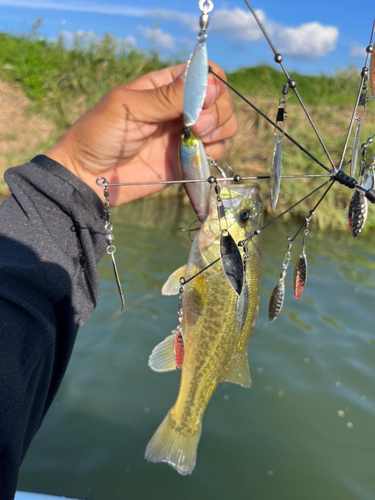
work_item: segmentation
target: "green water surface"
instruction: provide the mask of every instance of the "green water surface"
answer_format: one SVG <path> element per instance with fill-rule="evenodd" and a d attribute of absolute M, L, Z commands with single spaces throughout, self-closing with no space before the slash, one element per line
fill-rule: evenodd
<path fill-rule="evenodd" d="M 180 226 L 187 227 L 194 218 L 191 209 L 169 201 L 151 200 L 126 205 L 115 213 L 116 257 L 127 303 L 126 312 L 118 316 L 119 302 L 110 261 L 107 255 L 100 264 L 101 298 L 94 315 L 80 331 L 66 377 L 42 427 L 31 446 L 20 472 L 19 489 L 97 500 L 176 500 L 243 500 L 373 500 L 375 496 L 375 254 L 375 235 L 369 234 L 353 239 L 350 233 L 322 233 L 312 229 L 307 243 L 308 283 L 300 300 L 294 300 L 292 288 L 293 269 L 301 248 L 301 240 L 296 241 L 286 283 L 287 291 L 283 311 L 274 323 L 268 323 L 268 299 L 278 279 L 286 247 L 286 235 L 293 235 L 297 226 L 281 222 L 264 232 L 261 307 L 258 322 L 248 351 L 253 384 L 250 390 L 226 383 L 218 387 L 205 413 L 196 469 L 191 476 L 183 477 L 166 464 L 148 464 L 143 457 L 147 443 L 177 397 L 180 373 L 154 373 L 147 367 L 147 360 L 152 348 L 175 328 L 178 298 L 161 296 L 160 289 L 170 273 L 186 262 L 190 246 L 187 234 L 177 231 Z"/>

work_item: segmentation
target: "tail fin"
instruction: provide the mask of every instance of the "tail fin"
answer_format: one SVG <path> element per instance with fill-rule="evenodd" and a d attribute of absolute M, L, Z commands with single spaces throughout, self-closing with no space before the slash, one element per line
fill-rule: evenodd
<path fill-rule="evenodd" d="M 184 436 L 179 429 L 173 426 L 170 417 L 170 411 L 158 428 L 148 444 L 146 450 L 145 457 L 148 461 L 156 463 L 159 462 L 165 462 L 172 466 L 182 475 L 186 475 L 191 474 L 195 466 L 196 461 L 197 449 L 201 433 L 201 423 L 195 435 L 189 436 Z"/>

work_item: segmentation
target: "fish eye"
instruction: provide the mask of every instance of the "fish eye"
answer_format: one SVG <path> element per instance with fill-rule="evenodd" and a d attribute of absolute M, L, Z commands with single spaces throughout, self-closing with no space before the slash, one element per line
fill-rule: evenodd
<path fill-rule="evenodd" d="M 241 211 L 240 215 L 240 219 L 245 222 L 250 219 L 251 214 L 249 209 L 245 209 Z"/>
<path fill-rule="evenodd" d="M 183 137 L 184 140 L 186 141 L 190 139 L 190 133 L 188 132 L 184 132 Z"/>

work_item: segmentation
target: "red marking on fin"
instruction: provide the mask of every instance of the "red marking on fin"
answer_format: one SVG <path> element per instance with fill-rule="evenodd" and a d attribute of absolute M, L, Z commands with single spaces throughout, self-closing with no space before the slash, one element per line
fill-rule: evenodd
<path fill-rule="evenodd" d="M 174 339 L 173 348 L 174 346 L 174 355 L 176 363 L 176 367 L 179 369 L 182 365 L 184 356 L 184 344 L 182 334 L 178 332 L 176 332 Z"/>

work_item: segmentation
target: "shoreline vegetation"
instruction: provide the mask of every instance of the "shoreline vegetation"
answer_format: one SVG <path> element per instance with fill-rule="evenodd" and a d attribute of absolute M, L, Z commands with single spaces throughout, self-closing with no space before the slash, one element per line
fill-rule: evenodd
<path fill-rule="evenodd" d="M 112 89 L 147 72 L 180 62 L 178 59 L 162 60 L 156 51 L 145 52 L 122 43 L 109 35 L 100 39 L 77 35 L 68 49 L 62 36 L 54 43 L 39 38 L 36 25 L 29 35 L 0 34 L 0 66 L 1 70 L 0 93 L 1 110 L 0 139 L 0 193 L 6 194 L 7 189 L 2 177 L 6 168 L 28 161 L 34 155 L 46 151 L 86 111 Z M 298 89 L 335 163 L 339 161 L 359 84 L 359 70 L 349 68 L 334 75 L 306 76 L 292 73 L 292 77 L 297 81 Z M 232 96 L 239 123 L 239 132 L 229 143 L 229 152 L 222 162 L 230 165 L 236 173 L 243 175 L 269 175 L 274 142 L 273 127 L 236 96 Z M 246 67 L 227 74 L 228 82 L 274 121 L 285 76 L 271 66 Z M 335 185 L 313 218 L 313 223 L 323 229 L 346 229 L 348 206 L 353 192 L 341 186 Z M 288 92 L 286 131 L 324 164 L 329 166 L 321 147 L 295 96 Z M 312 180 L 282 180 L 279 202 L 275 215 L 271 213 L 269 201 L 269 183 L 265 180 L 259 181 L 266 214 L 273 218 L 325 181 L 321 178 Z M 284 137 L 283 142 L 283 175 L 308 173 L 313 174 L 326 173 Z M 366 117 L 361 126 L 361 143 L 375 133 L 375 102 L 368 104 Z M 286 216 L 304 218 L 324 191 L 320 191 Z M 167 189 L 157 196 L 170 197 L 183 196 L 184 190 L 178 185 Z M 375 228 L 375 207 L 370 206 L 365 230 Z M 375 152 L 375 141 L 368 150 L 367 166 Z M 353 140 L 351 136 L 345 161 L 350 159 Z"/>

